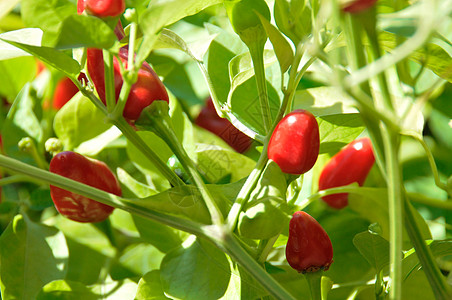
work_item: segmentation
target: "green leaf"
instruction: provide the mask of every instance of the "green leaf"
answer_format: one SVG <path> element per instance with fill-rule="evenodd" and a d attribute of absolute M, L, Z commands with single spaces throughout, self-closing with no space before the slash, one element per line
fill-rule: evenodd
<path fill-rule="evenodd" d="M 265 131 L 262 118 L 262 113 L 258 98 L 258 94 L 255 77 L 248 77 L 247 71 L 246 71 L 235 77 L 231 85 L 231 89 L 228 96 L 228 103 L 230 103 L 233 114 L 245 125 L 261 135 L 265 135 Z M 279 111 L 281 103 L 282 93 L 280 89 L 281 79 L 281 72 L 277 64 L 272 64 L 265 69 L 266 73 L 268 96 L 270 111 L 273 120 Z M 240 75 L 243 74 L 243 79 Z"/>
<path fill-rule="evenodd" d="M 166 253 L 180 245 L 182 242 L 182 237 L 180 237 L 184 235 L 180 232 L 167 226 L 161 224 L 152 220 L 151 220 L 134 215 L 132 215 L 133 221 L 136 227 L 140 234 L 140 237 L 145 241 L 156 247 L 160 251 Z"/>
<path fill-rule="evenodd" d="M 304 90 L 297 90 L 295 96 L 293 106 L 294 109 L 305 109 L 317 116 L 346 113 L 356 113 L 355 103 L 353 99 L 343 93 L 339 88 L 333 87 L 319 87 L 315 88 L 311 88 Z"/>
<path fill-rule="evenodd" d="M 142 276 L 150 271 L 159 269 L 162 260 L 165 255 L 159 251 L 154 247 L 148 244 L 141 243 L 139 244 L 132 244 L 125 248 L 112 266 L 111 275 L 113 280 L 120 280 L 138 276 Z"/>
<path fill-rule="evenodd" d="M 4 39 L 2 40 L 10 44 L 31 54 L 40 60 L 59 70 L 64 73 L 69 77 L 75 78 L 79 73 L 81 68 L 77 61 L 76 61 L 64 53 L 55 49 L 47 47 L 39 47 L 31 45 L 16 42 Z"/>
<path fill-rule="evenodd" d="M 268 20 L 260 15 L 258 15 L 271 42 L 276 55 L 278 59 L 280 65 L 281 73 L 283 73 L 289 68 L 292 63 L 294 56 L 293 51 L 289 43 L 277 28 L 272 25 Z"/>
<path fill-rule="evenodd" d="M 452 58 L 449 53 L 439 46 L 433 43 L 427 43 L 421 48 L 413 52 L 409 57 L 412 60 L 422 65 L 431 70 L 440 77 L 452 83 Z M 396 37 L 394 34 L 387 32 L 382 32 L 379 36 L 380 44 L 384 50 L 390 52 L 395 49 L 397 45 L 396 41 Z"/>
<path fill-rule="evenodd" d="M 247 238 L 256 239 L 267 239 L 279 234 L 288 223 L 290 218 L 288 212 L 286 197 L 287 183 L 285 175 L 274 161 L 270 161 L 263 173 L 256 187 L 250 196 L 250 200 L 245 207 L 239 218 L 238 228 L 239 234 Z"/>
<path fill-rule="evenodd" d="M 319 117 L 318 119 L 320 138 L 321 143 L 319 153 L 321 154 L 325 153 L 334 154 L 338 152 L 342 147 L 351 142 L 362 133 L 365 128 L 360 115 L 358 114 L 339 114 L 337 115 L 330 115 Z"/>
<path fill-rule="evenodd" d="M 247 50 L 246 46 L 242 43 L 238 36 L 223 30 L 208 23 L 206 27 L 211 34 L 219 34 L 212 42 L 204 59 L 204 63 L 206 64 L 212 90 L 214 90 L 218 101 L 223 105 L 227 102 L 230 86 L 229 69 L 228 62 L 238 54 L 246 52 Z"/>
<path fill-rule="evenodd" d="M 30 56 L 30 54 L 25 51 L 13 46 L 9 43 L 1 40 L 2 39 L 8 40 L 35 46 L 41 46 L 42 32 L 40 29 L 34 28 L 25 28 L 0 34 L 0 60 L 5 60 L 23 56 Z M 19 64 L 15 64 L 16 67 L 20 66 Z M 34 71 L 34 76 L 36 73 Z"/>
<path fill-rule="evenodd" d="M 56 113 L 54 120 L 53 127 L 57 136 L 63 144 L 66 150 L 71 150 L 78 146 L 83 142 L 95 137 L 112 126 L 105 122 L 105 117 L 101 111 L 97 109 L 93 103 L 79 92 L 65 105 Z"/>
<path fill-rule="evenodd" d="M 172 0 L 166 1 L 160 0 L 158 1 L 152 1 L 147 9 L 140 18 L 139 25 L 144 35 L 143 42 L 138 51 L 137 60 L 139 62 L 143 61 L 150 53 L 153 48 L 153 46 L 157 39 L 157 34 L 164 26 L 169 25 L 185 17 L 193 15 L 212 5 L 222 3 L 222 0 Z"/>
<path fill-rule="evenodd" d="M 307 35 L 311 33 L 311 29 L 312 25 L 311 20 L 311 12 L 310 8 L 306 5 L 305 0 L 276 0 L 274 7 L 274 15 L 276 24 L 281 31 L 283 33 L 291 39 L 295 45 L 299 45 L 297 44 L 304 39 Z"/>
<path fill-rule="evenodd" d="M 89 300 L 94 300 L 98 299 L 98 295 L 94 294 L 93 292 L 82 283 L 68 280 L 58 280 L 50 283 L 43 287 L 36 299 L 39 300 L 76 300 L 80 299 Z"/>
<path fill-rule="evenodd" d="M 161 266 L 161 279 L 163 288 L 166 294 L 172 297 L 189 300 L 192 299 L 217 299 L 223 296 L 227 288 L 231 273 L 228 261 L 225 254 L 211 244 L 192 237 L 184 242 L 183 246 L 167 254 L 163 260 Z"/>
<path fill-rule="evenodd" d="M 52 1 L 38 0 L 22 0 L 21 12 L 25 25 L 29 27 L 40 27 L 44 33 L 43 38 L 43 45 L 49 47 L 66 48 L 87 47 L 108 48 L 112 46 L 117 39 L 113 31 L 102 19 L 96 17 L 76 15 L 76 6 L 71 2 L 67 0 L 56 0 Z"/>
<path fill-rule="evenodd" d="M 130 159 L 139 170 L 146 176 L 148 185 L 153 189 L 157 191 L 161 191 L 166 190 L 170 187 L 168 181 L 148 159 L 148 158 L 144 156 L 142 152 L 137 149 L 133 144 L 128 142 L 127 145 L 127 153 Z M 166 162 L 173 154 L 171 150 L 162 139 L 155 134 L 149 131 L 139 131 L 138 134 L 153 151 L 159 156 L 162 161 Z"/>
<path fill-rule="evenodd" d="M 377 234 L 373 234 L 368 231 L 357 234 L 352 241 L 355 246 L 364 257 L 376 270 L 378 272 L 382 269 L 389 264 L 389 242 Z"/>
<path fill-rule="evenodd" d="M 68 251 L 63 234 L 54 228 L 34 223 L 25 216 L 17 215 L 0 237 L 0 284 L 3 299 L 34 299 L 43 285 L 54 280 L 64 278 L 66 271 Z"/>
<path fill-rule="evenodd" d="M 362 187 L 356 188 L 355 192 L 349 194 L 349 207 L 354 211 L 372 223 L 378 223 L 382 229 L 381 236 L 387 240 L 389 240 L 389 216 L 387 194 L 387 190 L 383 188 L 373 188 Z M 431 234 L 427 224 L 418 211 L 413 209 L 413 213 L 420 230 L 421 234 L 424 239 L 431 239 Z M 403 230 L 403 236 L 404 248 L 411 247 L 410 239 L 404 228 Z"/>
<path fill-rule="evenodd" d="M 142 198 L 157 194 L 157 192 L 152 189 L 147 185 L 140 182 L 133 177 L 124 170 L 124 169 L 119 168 L 118 167 L 117 172 L 118 179 L 122 185 L 126 187 L 137 197 Z"/>
<path fill-rule="evenodd" d="M 113 46 L 118 38 L 110 27 L 101 19 L 96 17 L 75 15 L 70 15 L 63 20 L 59 25 L 58 35 L 54 36 L 44 35 L 43 44 L 51 46 L 61 49 L 70 48 L 88 47 L 103 48 L 107 49 Z"/>
<path fill-rule="evenodd" d="M 138 288 L 135 300 L 163 300 L 170 299 L 165 296 L 160 279 L 160 270 L 153 270 L 141 278 L 138 284 Z"/>
<path fill-rule="evenodd" d="M 36 145 L 38 152 L 43 155 L 44 149 L 44 132 L 40 122 L 42 111 L 41 105 L 39 99 L 37 99 L 36 94 L 30 84 L 26 84 L 17 97 L 9 111 L 2 129 L 3 145 L 5 153 L 9 156 L 31 164 L 35 163 L 29 155 L 19 150 L 18 143 L 23 137 L 31 137 Z"/>
<path fill-rule="evenodd" d="M 230 182 L 234 182 L 247 176 L 251 172 L 255 165 L 255 161 L 233 150 L 227 150 L 218 146 L 206 144 L 198 144 L 196 149 L 197 157 L 196 163 L 199 169 L 209 182 L 215 183 L 228 175 L 232 176 Z"/>

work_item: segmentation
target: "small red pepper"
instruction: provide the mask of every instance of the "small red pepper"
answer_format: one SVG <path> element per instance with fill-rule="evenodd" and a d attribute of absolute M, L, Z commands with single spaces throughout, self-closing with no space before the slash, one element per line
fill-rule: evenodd
<path fill-rule="evenodd" d="M 318 124 L 314 116 L 310 112 L 300 109 L 292 112 L 285 116 L 277 125 L 272 134 L 268 147 L 268 158 L 276 162 L 284 173 L 300 175 L 307 172 L 313 167 L 317 159 L 319 152 L 320 141 Z"/>
<path fill-rule="evenodd" d="M 100 17 L 115 17 L 123 13 L 125 9 L 125 0 L 78 0 L 77 7 L 77 11 L 80 15 L 85 9 L 93 15 Z"/>
<path fill-rule="evenodd" d="M 50 163 L 50 172 L 75 180 L 110 193 L 121 196 L 121 188 L 115 176 L 105 163 L 100 161 L 88 158 L 80 154 L 69 151 L 61 152 L 54 156 Z M 60 188 L 50 185 L 51 196 L 57 210 L 64 216 L 72 220 L 80 222 L 99 222 L 105 220 L 112 212 L 114 208 L 88 198 Z"/>
<path fill-rule="evenodd" d="M 331 159 L 325 166 L 322 171 L 319 178 L 319 191 L 331 188 L 343 186 L 356 182 L 361 186 L 362 186 L 375 161 L 370 138 L 362 138 L 356 140 L 349 144 L 334 156 Z M 323 200 L 330 206 L 337 209 L 343 208 L 348 205 L 348 193 L 341 193 L 322 197 Z"/>
<path fill-rule="evenodd" d="M 132 86 L 122 115 L 129 120 L 137 120 L 143 109 L 151 104 L 155 100 L 163 100 L 169 102 L 169 98 L 166 90 L 163 84 L 157 75 L 148 63 L 144 62 L 138 73 L 138 79 Z M 91 78 L 102 102 L 106 104 L 105 96 L 104 65 L 102 50 L 90 48 L 87 51 L 87 67 Z M 115 96 L 117 102 L 123 82 L 123 79 L 120 70 L 120 65 L 118 60 L 115 56 L 114 61 L 114 74 Z M 119 57 L 124 67 L 127 68 L 127 62 L 129 53 L 127 47 L 120 48 Z"/>
<path fill-rule="evenodd" d="M 353 14 L 359 13 L 368 9 L 375 5 L 376 1 L 378 0 L 352 0 L 354 1 L 349 1 L 342 7 L 343 12 L 345 12 Z"/>
<path fill-rule="evenodd" d="M 298 211 L 294 213 L 289 225 L 289 234 L 286 249 L 286 258 L 290 266 L 299 272 L 305 273 L 308 272 L 315 272 L 321 269 L 328 270 L 333 260 L 333 248 L 329 237 L 325 230 L 321 226 L 314 218 L 305 212 L 302 211 Z"/>
<path fill-rule="evenodd" d="M 206 102 L 206 106 L 202 109 L 195 121 L 197 125 L 215 134 L 221 138 L 239 153 L 243 153 L 251 147 L 252 139 L 238 129 L 228 120 L 224 118 L 219 117 L 217 114 L 211 98 L 209 97 Z"/>

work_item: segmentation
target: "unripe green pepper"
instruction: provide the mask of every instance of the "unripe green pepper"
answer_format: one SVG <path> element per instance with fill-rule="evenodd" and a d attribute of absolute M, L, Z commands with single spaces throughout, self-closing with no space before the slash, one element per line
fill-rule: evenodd
<path fill-rule="evenodd" d="M 270 12 L 265 0 L 242 0 L 240 1 L 226 1 L 225 4 L 231 24 L 234 30 L 244 42 L 248 45 L 253 42 L 265 42 L 267 38 L 266 32 L 256 12 L 258 13 L 268 20 L 270 20 Z"/>

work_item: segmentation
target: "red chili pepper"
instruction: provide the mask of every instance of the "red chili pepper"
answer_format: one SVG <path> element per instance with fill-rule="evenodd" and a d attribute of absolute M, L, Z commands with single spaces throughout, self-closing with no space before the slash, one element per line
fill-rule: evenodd
<path fill-rule="evenodd" d="M 349 144 L 334 156 L 331 159 L 325 166 L 322 171 L 319 178 L 319 190 L 323 190 L 331 188 L 343 186 L 356 182 L 361 186 L 362 186 L 375 161 L 370 138 L 362 138 L 356 140 Z M 321 197 L 329 206 L 338 209 L 342 208 L 348 205 L 348 193 L 342 193 Z"/>
<path fill-rule="evenodd" d="M 86 9 L 90 13 L 96 16 L 101 17 L 115 17 L 123 13 L 125 9 L 125 0 L 78 0 L 77 7 L 77 11 L 79 15 Z"/>
<path fill-rule="evenodd" d="M 157 75 L 153 70 L 148 63 L 144 62 L 138 73 L 138 79 L 132 86 L 122 115 L 129 120 L 137 120 L 143 109 L 151 104 L 155 100 L 163 100 L 169 102 L 168 94 L 163 84 Z M 106 105 L 105 94 L 104 69 L 104 64 L 102 50 L 90 48 L 87 51 L 87 68 L 96 89 L 102 102 Z M 114 73 L 115 95 L 117 101 L 123 83 L 123 79 L 120 70 L 120 65 L 118 60 L 115 56 L 114 61 Z M 127 68 L 128 50 L 124 47 L 120 49 L 119 56 L 125 68 Z"/>
<path fill-rule="evenodd" d="M 294 213 L 289 225 L 289 234 L 286 249 L 286 258 L 290 266 L 299 272 L 305 273 L 308 272 L 315 272 L 321 269 L 328 270 L 333 260 L 333 248 L 329 236 L 317 221 L 311 216 L 305 212 L 301 211 L 298 211 Z"/>
<path fill-rule="evenodd" d="M 100 161 L 88 158 L 80 154 L 69 151 L 61 152 L 54 156 L 50 163 L 50 171 L 60 175 L 66 177 L 119 196 L 121 195 L 121 188 L 115 176 L 105 163 Z M 72 220 L 80 222 L 99 222 L 105 220 L 112 212 L 114 208 L 88 198 L 60 188 L 50 185 L 51 196 L 57 210 L 64 216 Z"/>
<path fill-rule="evenodd" d="M 362 12 L 374 6 L 377 1 L 378 0 L 353 0 L 355 1 L 350 1 L 341 9 L 345 12 L 353 14 Z"/>
<path fill-rule="evenodd" d="M 239 153 L 242 153 L 249 149 L 253 140 L 245 134 L 239 130 L 228 120 L 224 118 L 219 117 L 217 114 L 211 98 L 209 97 L 206 102 L 206 106 L 202 109 L 195 121 L 197 125 L 215 134 L 221 138 Z"/>
<path fill-rule="evenodd" d="M 277 125 L 271 137 L 268 147 L 268 158 L 276 162 L 284 173 L 295 174 L 303 174 L 310 170 L 314 165 L 318 157 L 320 144 L 318 123 L 313 115 L 308 111 L 299 109 L 292 112 L 285 116 Z"/>
<path fill-rule="evenodd" d="M 60 109 L 79 91 L 77 87 L 69 78 L 65 77 L 58 82 L 54 93 L 52 105 L 55 110 L 59 110 Z M 86 75 L 84 73 L 80 73 L 78 77 L 79 82 L 80 81 L 87 81 Z"/>

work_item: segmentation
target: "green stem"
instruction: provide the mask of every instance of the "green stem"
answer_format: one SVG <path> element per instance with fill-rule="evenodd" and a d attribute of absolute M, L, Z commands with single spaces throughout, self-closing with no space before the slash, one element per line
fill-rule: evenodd
<path fill-rule="evenodd" d="M 376 299 L 379 300 L 385 300 L 385 283 L 383 277 L 383 270 L 379 270 L 376 275 L 375 286 L 375 291 Z"/>
<path fill-rule="evenodd" d="M 274 243 L 275 243 L 279 236 L 279 234 L 272 237 L 269 239 L 261 241 L 261 242 L 258 249 L 258 255 L 257 262 L 260 264 L 264 264 L 270 252 L 273 248 Z"/>
<path fill-rule="evenodd" d="M 14 159 L 0 155 L 0 166 L 10 171 L 30 177 L 86 197 L 104 204 L 127 211 L 145 218 L 151 219 L 180 230 L 200 236 L 206 236 L 205 232 L 199 224 L 189 220 L 151 210 L 134 204 L 134 200 L 126 199 L 79 182 L 29 165 Z"/>
<path fill-rule="evenodd" d="M 0 186 L 3 186 L 16 183 L 23 182 L 30 182 L 37 183 L 37 181 L 36 181 L 31 178 L 27 176 L 21 175 L 14 175 L 10 176 L 0 179 Z"/>
<path fill-rule="evenodd" d="M 314 300 L 322 300 L 321 287 L 321 281 L 323 273 L 323 272 L 324 271 L 320 270 L 319 271 L 306 273 L 304 274 L 308 284 L 311 295 L 311 299 Z"/>
<path fill-rule="evenodd" d="M 403 214 L 403 206 L 402 177 L 398 158 L 399 152 L 399 139 L 389 132 L 383 124 L 382 134 L 383 132 L 384 147 L 386 159 L 389 212 L 390 234 L 390 266 L 391 288 L 389 292 L 389 299 L 401 299 L 402 293 L 402 240 L 403 226 L 401 221 Z"/>
<path fill-rule="evenodd" d="M 255 75 L 260 106 L 263 119 L 263 123 L 266 133 L 268 134 L 270 130 L 272 123 L 272 119 L 268 99 L 268 95 L 266 81 L 263 52 L 264 50 L 264 43 L 259 42 L 249 43 L 248 47 L 252 58 Z"/>
<path fill-rule="evenodd" d="M 286 300 L 295 299 L 292 295 L 288 293 L 285 289 L 252 258 L 240 245 L 231 234 L 224 234 L 221 240 L 217 241 L 218 246 L 222 249 L 232 258 L 236 261 L 250 273 L 271 295 L 277 299 Z"/>
<path fill-rule="evenodd" d="M 113 56 L 109 51 L 104 49 L 103 51 L 104 65 L 104 72 L 105 90 L 105 94 L 107 107 L 107 111 L 111 112 L 114 110 L 116 103 L 114 72 L 113 60 Z"/>
<path fill-rule="evenodd" d="M 238 222 L 239 216 L 244 207 L 248 201 L 250 196 L 252 192 L 256 186 L 259 179 L 261 175 L 264 170 L 268 160 L 267 153 L 267 147 L 268 143 L 266 141 L 264 148 L 260 157 L 255 167 L 245 182 L 237 196 L 237 197 L 232 207 L 229 212 L 227 219 L 228 228 L 233 232 Z"/>
<path fill-rule="evenodd" d="M 452 210 L 452 201 L 445 201 L 437 199 L 430 198 L 422 194 L 418 193 L 407 193 L 407 195 L 410 200 L 419 204 L 425 205 L 436 208 L 448 210 Z"/>
<path fill-rule="evenodd" d="M 451 288 L 444 277 L 443 277 L 430 249 L 422 238 L 413 213 L 414 208 L 411 205 L 406 198 L 404 202 L 405 208 L 405 228 L 413 244 L 420 262 L 437 300 L 448 300 L 452 299 L 452 292 Z"/>
<path fill-rule="evenodd" d="M 446 191 L 447 191 L 447 187 L 445 183 L 441 182 L 441 179 L 439 178 L 439 174 L 433 155 L 425 141 L 423 139 L 421 135 L 415 132 L 403 132 L 404 135 L 409 136 L 413 138 L 421 144 L 426 154 L 434 177 L 435 183 L 438 187 Z"/>
<path fill-rule="evenodd" d="M 127 122 L 122 117 L 112 121 L 120 129 L 123 134 L 128 140 L 130 142 L 153 163 L 166 179 L 174 186 L 181 186 L 186 184 L 179 178 L 160 158 L 143 140 Z"/>
<path fill-rule="evenodd" d="M 188 155 L 178 139 L 171 125 L 167 114 L 153 114 L 148 111 L 143 112 L 148 115 L 148 120 L 151 122 L 147 129 L 153 131 L 164 140 L 178 158 L 184 168 L 192 178 L 206 204 L 210 214 L 213 224 L 220 226 L 224 223 L 224 219 L 220 210 L 206 186 L 195 165 Z M 154 106 L 159 104 L 156 103 Z"/>

